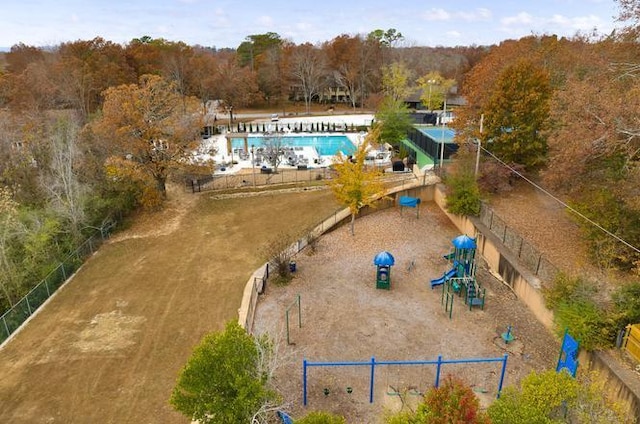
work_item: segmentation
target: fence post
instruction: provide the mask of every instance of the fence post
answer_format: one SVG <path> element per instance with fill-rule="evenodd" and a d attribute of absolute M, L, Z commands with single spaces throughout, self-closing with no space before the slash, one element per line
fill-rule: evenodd
<path fill-rule="evenodd" d="M 2 318 L 4 326 L 6 331 L 7 336 L 8 338 L 11 334 L 11 332 L 10 332 L 7 324 L 6 321 L 5 317 L 3 316 Z"/>
<path fill-rule="evenodd" d="M 25 296 L 24 298 L 26 302 L 29 314 L 30 316 L 32 313 L 31 308 L 29 303 L 28 296 Z"/>
<path fill-rule="evenodd" d="M 507 364 L 508 354 L 504 354 L 503 364 L 500 377 L 497 393 L 497 398 L 500 398 L 501 392 L 503 385 L 506 369 Z"/>
<path fill-rule="evenodd" d="M 307 407 L 307 360 L 303 358 L 303 405 Z"/>
<path fill-rule="evenodd" d="M 374 387 L 375 367 L 375 359 L 373 356 L 371 359 L 371 363 L 370 384 L 370 393 L 369 402 L 373 404 L 374 398 Z"/>
<path fill-rule="evenodd" d="M 299 294 L 297 295 L 298 299 L 298 320 L 299 328 L 303 327 L 302 326 L 301 313 L 301 295 Z"/>
<path fill-rule="evenodd" d="M 437 361 L 436 377 L 435 382 L 435 388 L 438 388 L 439 386 L 440 373 L 441 371 L 442 357 L 443 356 L 439 355 Z"/>
<path fill-rule="evenodd" d="M 289 318 L 289 309 L 287 309 L 285 313 L 286 317 L 286 327 L 287 341 L 287 345 L 291 345 L 290 341 L 290 337 Z"/>

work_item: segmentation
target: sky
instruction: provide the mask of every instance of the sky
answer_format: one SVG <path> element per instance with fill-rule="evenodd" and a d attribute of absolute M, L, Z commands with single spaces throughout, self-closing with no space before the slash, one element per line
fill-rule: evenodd
<path fill-rule="evenodd" d="M 376 29 L 395 29 L 404 35 L 403 46 L 443 46 L 496 44 L 505 39 L 515 39 L 529 35 L 555 34 L 559 36 L 573 36 L 576 32 L 608 34 L 617 26 L 618 6 L 614 0 L 452 0 L 448 1 L 408 0 L 397 2 L 393 0 L 297 0 L 7 0 L 0 0 L 0 47 L 5 49 L 19 43 L 35 46 L 53 46 L 63 42 L 92 39 L 98 36 L 121 45 L 145 35 L 195 45 L 220 48 L 237 48 L 249 35 L 274 32 L 296 44 L 325 42 L 343 34 L 366 34 Z"/>

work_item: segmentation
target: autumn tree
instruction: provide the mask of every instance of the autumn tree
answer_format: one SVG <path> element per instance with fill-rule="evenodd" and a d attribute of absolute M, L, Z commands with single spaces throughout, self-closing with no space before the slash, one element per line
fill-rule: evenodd
<path fill-rule="evenodd" d="M 361 209 L 367 206 L 375 206 L 375 202 L 381 197 L 384 192 L 384 188 L 380 180 L 380 173 L 376 168 L 370 169 L 365 166 L 365 160 L 370 141 L 373 136 L 370 133 L 365 140 L 358 147 L 353 156 L 346 156 L 340 152 L 334 159 L 333 167 L 337 174 L 336 178 L 332 179 L 329 184 L 338 202 L 346 207 L 348 207 L 351 213 L 351 220 L 350 227 L 352 235 L 355 235 L 354 228 L 355 217 Z"/>
<path fill-rule="evenodd" d="M 78 111 L 82 119 L 85 120 L 100 107 L 102 101 L 101 94 L 110 87 L 135 81 L 133 73 L 126 60 L 123 48 L 118 44 L 97 37 L 91 40 L 62 43 L 58 48 L 59 59 L 56 64 L 55 79 L 60 89 L 62 100 L 69 104 Z"/>
<path fill-rule="evenodd" d="M 362 70 L 362 50 L 365 48 L 363 40 L 358 36 L 341 35 L 326 43 L 323 47 L 327 53 L 328 65 L 334 74 L 337 85 L 349 93 L 352 107 L 355 109 L 360 98 L 359 87 Z"/>
<path fill-rule="evenodd" d="M 491 422 L 486 414 L 480 410 L 479 400 L 470 388 L 461 381 L 448 375 L 440 385 L 429 390 L 424 396 L 415 413 L 409 412 L 403 412 L 389 416 L 384 421 L 389 424 L 490 424 Z"/>
<path fill-rule="evenodd" d="M 219 58 L 218 65 L 214 70 L 214 82 L 216 89 L 213 96 L 224 101 L 225 105 L 230 107 L 247 106 L 259 96 L 259 93 L 256 75 L 250 68 L 240 66 L 237 61 L 235 55 L 228 55 L 222 58 Z"/>
<path fill-rule="evenodd" d="M 204 423 L 226 424 L 251 423 L 257 414 L 266 410 L 264 404 L 275 404 L 278 398 L 277 394 L 268 387 L 270 372 L 267 366 L 272 349 L 270 340 L 266 336 L 255 338 L 247 333 L 235 320 L 227 323 L 224 331 L 206 335 L 194 351 L 180 374 L 170 399 L 171 405 L 189 419 Z"/>
<path fill-rule="evenodd" d="M 155 189 L 162 197 L 166 197 L 166 182 L 170 172 L 191 162 L 193 150 L 197 147 L 197 140 L 201 127 L 195 101 L 192 105 L 191 113 L 183 114 L 182 98 L 176 89 L 175 83 L 167 81 L 158 76 L 146 75 L 141 78 L 139 84 L 123 85 L 110 88 L 106 91 L 102 117 L 95 125 L 95 132 L 112 143 L 114 155 L 120 160 L 113 162 L 117 169 L 127 167 L 138 171 L 143 175 L 155 182 Z"/>
<path fill-rule="evenodd" d="M 237 49 L 238 60 L 241 67 L 245 67 L 255 74 L 258 85 L 260 91 L 269 103 L 273 100 L 282 97 L 283 79 L 282 55 L 285 42 L 278 33 L 268 32 L 264 34 L 255 34 L 247 36 Z"/>
<path fill-rule="evenodd" d="M 401 62 L 395 62 L 390 65 L 383 67 L 382 72 L 383 93 L 387 97 L 396 102 L 404 102 L 414 89 L 413 84 L 413 80 L 414 78 L 410 70 Z"/>
<path fill-rule="evenodd" d="M 548 126 L 551 90 L 549 83 L 549 75 L 542 69 L 527 59 L 522 60 L 508 67 L 501 73 L 494 89 L 484 109 L 485 119 L 484 133 L 480 136 L 484 146 L 502 160 L 508 163 L 518 163 L 530 168 L 540 167 L 544 163 L 547 150 L 547 145 L 544 132 Z"/>
<path fill-rule="evenodd" d="M 430 112 L 437 106 L 441 105 L 445 102 L 447 95 L 456 82 L 454 79 L 446 79 L 436 71 L 432 71 L 417 79 L 417 83 L 421 90 L 421 95 L 420 99 Z"/>

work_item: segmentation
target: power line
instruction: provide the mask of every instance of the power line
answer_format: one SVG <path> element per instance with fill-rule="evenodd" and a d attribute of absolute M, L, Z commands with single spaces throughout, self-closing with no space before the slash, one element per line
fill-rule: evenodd
<path fill-rule="evenodd" d="M 581 213 L 551 193 L 547 190 L 526 177 L 522 174 L 507 164 L 488 150 L 478 143 L 475 145 L 492 157 L 503 166 L 507 168 L 512 172 L 554 200 L 573 213 L 599 229 L 608 235 L 617 240 L 638 253 L 640 253 L 640 249 L 631 244 Z"/>

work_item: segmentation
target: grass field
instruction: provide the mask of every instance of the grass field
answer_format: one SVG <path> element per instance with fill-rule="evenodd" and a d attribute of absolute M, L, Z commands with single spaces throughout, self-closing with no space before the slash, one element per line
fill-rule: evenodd
<path fill-rule="evenodd" d="M 260 252 L 265 242 L 284 233 L 299 235 L 338 208 L 329 190 L 273 194 L 215 201 L 205 194 L 199 196 L 173 191 L 168 207 L 160 213 L 138 217 L 126 231 L 117 235 L 97 253 L 55 297 L 0 353 L 0 423 L 180 423 L 189 421 L 173 411 L 168 402 L 177 374 L 189 356 L 193 347 L 205 333 L 222 328 L 227 319 L 236 319 L 244 286 L 252 271 L 265 261 Z"/>

